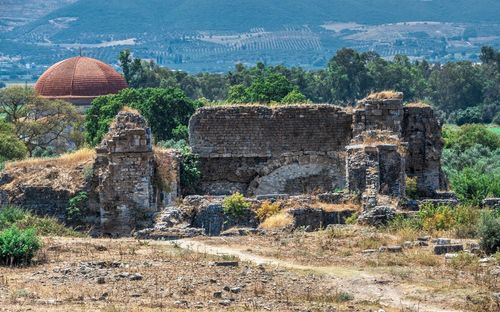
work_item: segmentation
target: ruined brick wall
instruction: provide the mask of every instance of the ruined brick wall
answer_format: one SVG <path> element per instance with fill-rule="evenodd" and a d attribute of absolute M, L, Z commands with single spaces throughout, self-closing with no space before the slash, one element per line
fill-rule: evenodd
<path fill-rule="evenodd" d="M 279 192 L 294 194 L 310 192 L 318 189 L 329 190 L 343 187 L 345 183 L 345 155 L 344 148 L 352 137 L 352 114 L 333 105 L 302 105 L 275 107 L 238 105 L 240 106 L 202 108 L 190 119 L 190 144 L 194 152 L 200 156 L 203 181 L 203 192 L 216 195 L 231 193 L 237 191 L 248 194 L 265 194 Z"/>
<path fill-rule="evenodd" d="M 373 98 L 369 98 L 359 101 L 357 107 L 354 111 L 353 122 L 353 132 L 354 136 L 361 134 L 363 131 L 378 130 L 387 130 L 399 135 L 402 129 L 403 113 L 404 115 L 402 100 L 402 94 L 397 93 L 394 98 L 381 99 Z"/>
<path fill-rule="evenodd" d="M 342 150 L 352 136 L 351 132 L 352 116 L 338 107 L 331 105 L 300 105 L 276 107 L 258 106 L 203 107 L 190 119 L 190 144 L 194 152 L 203 157 L 261 157 L 280 156 L 287 153 L 298 153 L 307 152 L 324 153 Z"/>
<path fill-rule="evenodd" d="M 446 190 L 448 187 L 446 178 L 441 169 L 441 156 L 443 147 L 443 143 L 441 135 L 441 126 L 431 107 L 423 105 L 411 105 L 404 108 L 404 116 L 402 132 L 402 140 L 408 143 L 408 152 L 406 166 L 406 174 L 411 177 L 417 177 L 417 187 L 421 196 L 433 196 L 436 190 Z"/>

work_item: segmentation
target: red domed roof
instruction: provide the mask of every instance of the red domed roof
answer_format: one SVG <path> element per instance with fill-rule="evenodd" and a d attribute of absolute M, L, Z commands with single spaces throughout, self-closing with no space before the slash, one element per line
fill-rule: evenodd
<path fill-rule="evenodd" d="M 40 96 L 51 98 L 66 99 L 71 101 L 73 99 L 90 99 L 101 95 L 114 94 L 127 87 L 127 84 L 124 78 L 110 66 L 98 60 L 87 57 L 78 56 L 61 61 L 48 68 L 41 76 L 35 85 L 35 89 Z"/>

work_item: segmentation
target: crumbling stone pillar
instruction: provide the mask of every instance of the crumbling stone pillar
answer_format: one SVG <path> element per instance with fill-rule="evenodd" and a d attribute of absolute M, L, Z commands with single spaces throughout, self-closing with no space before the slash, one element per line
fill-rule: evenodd
<path fill-rule="evenodd" d="M 407 105 L 404 109 L 404 119 L 402 133 L 403 140 L 408 143 L 408 160 L 406 163 L 406 172 L 408 176 L 417 178 L 417 189 L 420 196 L 425 197 L 434 197 L 437 190 L 448 190 L 448 184 L 447 180 L 441 169 L 441 159 L 443 144 L 441 133 L 441 125 L 432 108 L 427 105 L 418 103 Z"/>
<path fill-rule="evenodd" d="M 390 97 L 385 98 L 383 93 L 370 96 L 358 102 L 357 108 L 354 110 L 353 123 L 353 135 L 355 136 L 360 134 L 365 131 L 375 130 L 386 131 L 390 131 L 397 135 L 401 135 L 403 117 L 404 113 L 403 108 L 403 97 L 402 93 L 398 93 L 390 94 Z"/>
<path fill-rule="evenodd" d="M 396 144 L 375 144 L 371 145 L 355 144 L 347 147 L 346 173 L 349 192 L 362 194 L 363 198 L 363 206 L 368 209 L 375 207 L 378 203 L 377 199 L 378 195 L 384 195 L 395 198 L 399 198 L 404 197 L 405 189 L 404 154 Z"/>
<path fill-rule="evenodd" d="M 151 138 L 151 132 L 144 118 L 135 111 L 122 111 L 116 117 L 108 132 L 96 150 L 97 154 L 95 166 L 95 170 L 98 180 L 98 203 L 100 210 L 100 225 L 102 234 L 119 235 L 128 235 L 135 229 L 147 226 L 153 220 L 153 214 L 156 210 L 155 198 L 153 190 L 154 160 Z"/>

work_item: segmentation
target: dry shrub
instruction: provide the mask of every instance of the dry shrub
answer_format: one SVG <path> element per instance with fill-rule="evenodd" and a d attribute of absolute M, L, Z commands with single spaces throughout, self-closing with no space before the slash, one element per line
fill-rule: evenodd
<path fill-rule="evenodd" d="M 270 217 L 260 224 L 260 227 L 264 229 L 282 229 L 293 224 L 293 217 L 288 213 L 283 211 Z"/>
<path fill-rule="evenodd" d="M 370 100 L 374 100 L 393 99 L 402 99 L 403 97 L 403 93 L 394 91 L 395 90 L 387 90 L 382 92 L 374 93 L 371 94 L 365 99 Z"/>
<path fill-rule="evenodd" d="M 64 154 L 59 157 L 51 158 L 29 158 L 24 160 L 9 162 L 5 163 L 5 169 L 8 170 L 16 168 L 31 169 L 29 168 L 53 166 L 62 167 L 75 167 L 93 160 L 95 157 L 95 150 L 87 148 L 83 148 L 71 153 Z"/>
<path fill-rule="evenodd" d="M 278 202 L 272 203 L 269 201 L 264 201 L 257 210 L 256 213 L 260 221 L 263 221 L 272 216 L 278 214 L 281 210 L 281 206 Z"/>

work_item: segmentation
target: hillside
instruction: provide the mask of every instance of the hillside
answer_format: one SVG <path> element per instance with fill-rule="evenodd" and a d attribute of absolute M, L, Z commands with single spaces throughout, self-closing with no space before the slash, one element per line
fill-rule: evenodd
<path fill-rule="evenodd" d="M 500 2 L 493 0 L 435 0 L 431 1 L 413 0 L 299 0 L 278 1 L 258 0 L 151 0 L 145 1 L 123 0 L 84 0 L 61 8 L 19 30 L 18 34 L 33 31 L 40 27 L 47 27 L 54 19 L 71 17 L 73 21 L 59 29 L 53 39 L 73 39 L 84 33 L 110 33 L 121 34 L 142 32 L 181 31 L 185 33 L 203 30 L 234 31 L 246 31 L 256 27 L 262 27 L 266 29 L 278 29 L 285 25 L 305 25 L 316 26 L 329 21 L 354 22 L 366 24 L 377 24 L 410 21 L 471 22 L 499 22 Z"/>
<path fill-rule="evenodd" d="M 235 63 L 254 64 L 259 61 L 314 69 L 322 68 L 339 48 L 348 47 L 363 51 L 374 51 L 387 58 L 403 53 L 414 59 L 425 58 L 432 62 L 467 60 L 477 61 L 480 48 L 485 45 L 500 47 L 500 2 L 496 0 L 240 0 L 78 0 L 23 1 L 7 0 L 0 5 L 0 61 L 0 80 L 34 80 L 50 65 L 62 59 L 77 55 L 81 47 L 85 55 L 116 64 L 116 57 L 121 50 L 130 47 L 138 57 L 155 60 L 160 65 L 190 72 L 210 71 L 220 72 L 232 69 Z M 18 22 L 9 22 L 5 16 L 23 17 Z"/>
<path fill-rule="evenodd" d="M 63 6 L 76 2 L 76 0 L 25 0 L 21 1 L 17 0 L 2 0 L 0 3 L 0 32 L 9 31 L 16 27 L 32 22 Z"/>

